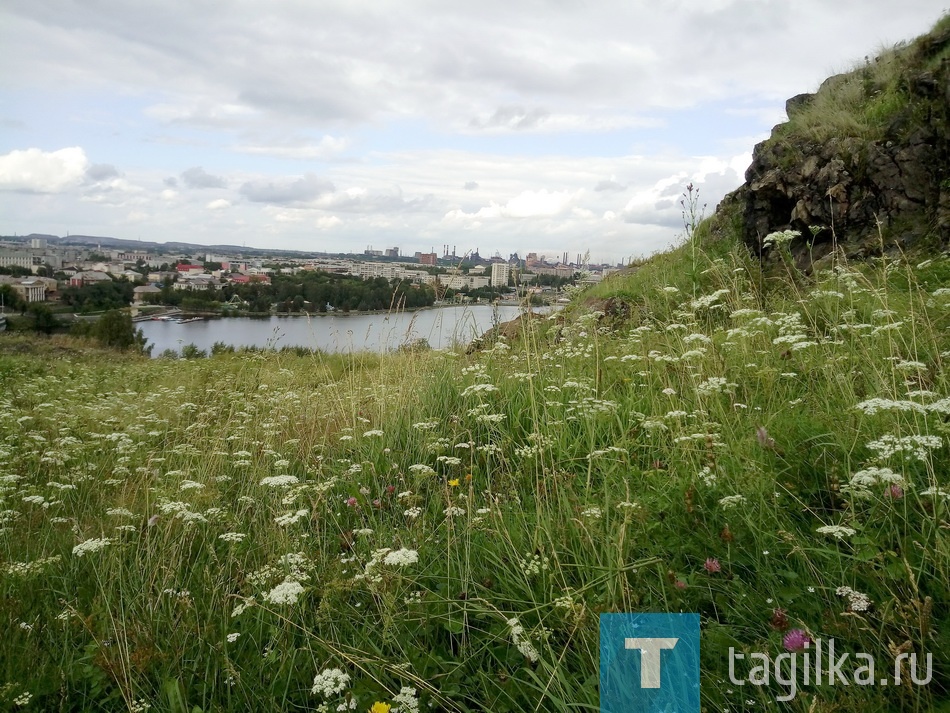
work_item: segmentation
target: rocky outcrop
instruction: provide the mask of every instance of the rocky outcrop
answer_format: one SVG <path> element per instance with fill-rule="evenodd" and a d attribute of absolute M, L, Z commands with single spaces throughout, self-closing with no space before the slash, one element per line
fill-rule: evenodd
<path fill-rule="evenodd" d="M 770 232 L 789 229 L 801 231 L 802 237 L 792 243 L 793 254 L 801 260 L 821 258 L 837 245 L 854 258 L 897 247 L 906 248 L 926 238 L 929 242 L 950 243 L 950 27 L 943 27 L 891 56 L 890 61 L 899 63 L 899 72 L 890 71 L 885 88 L 875 84 L 874 66 L 828 79 L 816 94 L 797 95 L 785 104 L 789 121 L 774 128 L 770 138 L 756 146 L 744 185 L 724 199 L 719 208 L 741 216 L 742 239 L 756 254 L 768 254 L 761 241 Z M 815 122 L 829 106 L 837 106 L 825 92 L 862 92 L 853 109 L 859 113 L 850 124 L 839 116 L 829 132 L 816 131 Z"/>

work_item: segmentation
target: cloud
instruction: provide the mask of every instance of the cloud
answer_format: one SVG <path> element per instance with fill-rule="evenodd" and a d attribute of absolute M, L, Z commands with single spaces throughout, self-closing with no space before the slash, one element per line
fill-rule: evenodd
<path fill-rule="evenodd" d="M 595 192 L 614 191 L 623 191 L 627 187 L 612 179 L 599 181 L 594 188 Z"/>
<path fill-rule="evenodd" d="M 470 124 L 473 128 L 492 129 L 510 129 L 517 130 L 537 128 L 541 124 L 550 116 L 550 112 L 540 108 L 529 109 L 519 106 L 504 106 L 497 109 L 491 116 L 486 119 L 472 118 Z"/>
<path fill-rule="evenodd" d="M 51 152 L 45 152 L 37 148 L 13 151 L 0 157 L 0 190 L 34 193 L 58 193 L 80 183 L 84 177 L 89 163 L 84 151 L 81 147 L 70 147 Z"/>
<path fill-rule="evenodd" d="M 201 166 L 189 168 L 181 174 L 181 179 L 188 188 L 198 189 L 219 188 L 224 188 L 228 185 L 223 178 L 209 174 L 205 171 Z"/>
<path fill-rule="evenodd" d="M 352 188 L 342 191 L 323 195 L 315 201 L 314 205 L 324 210 L 370 214 L 382 214 L 432 210 L 436 209 L 434 197 L 430 194 L 407 199 L 399 187 L 395 187 L 387 192 L 370 192 L 362 188 Z"/>
<path fill-rule="evenodd" d="M 303 160 L 326 160 L 335 158 L 345 151 L 349 143 L 345 138 L 336 138 L 326 134 L 316 143 L 306 139 L 286 140 L 274 143 L 259 143 L 238 145 L 234 147 L 235 151 L 248 154 L 273 156 L 283 158 Z"/>
<path fill-rule="evenodd" d="M 543 216 L 548 217 L 558 215 L 568 208 L 577 194 L 566 191 L 550 191 L 543 189 L 539 191 L 525 191 L 510 200 L 501 212 L 505 217 L 516 218 L 523 218 Z"/>
<path fill-rule="evenodd" d="M 210 210 L 220 210 L 225 209 L 231 207 L 230 201 L 223 199 L 217 199 L 210 202 L 205 207 Z"/>
<path fill-rule="evenodd" d="M 495 218 L 519 219 L 532 218 L 547 218 L 559 215 L 568 210 L 581 192 L 559 191 L 550 191 L 543 189 L 537 191 L 525 190 L 502 205 L 493 201 L 489 204 L 472 213 L 459 209 L 450 210 L 443 217 L 443 223 L 470 223 Z"/>
<path fill-rule="evenodd" d="M 473 191 L 479 189 L 479 184 L 474 181 L 467 181 L 463 186 L 464 190 L 469 191 Z"/>
<path fill-rule="evenodd" d="M 306 203 L 335 190 L 333 183 L 319 177 L 311 172 L 298 179 L 276 181 L 258 180 L 250 181 L 243 184 L 240 189 L 240 193 L 250 201 L 263 203 L 280 204 Z"/>
<path fill-rule="evenodd" d="M 120 175 L 117 169 L 112 164 L 94 164 L 87 168 L 85 174 L 87 179 L 93 182 L 99 182 L 114 178 L 118 178 Z"/>

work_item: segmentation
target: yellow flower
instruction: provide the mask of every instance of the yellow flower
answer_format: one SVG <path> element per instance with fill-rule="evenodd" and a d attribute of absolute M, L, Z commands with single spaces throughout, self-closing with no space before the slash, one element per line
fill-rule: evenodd
<path fill-rule="evenodd" d="M 373 705 L 369 710 L 369 713 L 388 713 L 391 709 L 391 705 L 386 703 L 376 701 Z"/>
<path fill-rule="evenodd" d="M 448 481 L 448 485 L 452 487 L 458 487 L 460 483 L 459 479 L 453 479 Z"/>

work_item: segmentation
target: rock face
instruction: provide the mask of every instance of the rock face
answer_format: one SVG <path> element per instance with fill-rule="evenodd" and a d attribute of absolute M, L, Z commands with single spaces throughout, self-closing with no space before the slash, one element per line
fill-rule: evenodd
<path fill-rule="evenodd" d="M 794 96 L 785 104 L 789 121 L 774 128 L 771 137 L 755 147 L 745 184 L 724 199 L 720 207 L 740 216 L 742 239 L 757 254 L 763 253 L 762 239 L 770 232 L 789 229 L 801 231 L 802 237 L 792 243 L 792 253 L 800 260 L 821 258 L 836 245 L 855 258 L 898 247 L 905 248 L 923 239 L 947 245 L 950 236 L 950 22 L 940 22 L 936 30 L 890 55 L 885 87 L 874 65 L 826 80 L 817 93 Z M 841 107 L 840 96 L 854 97 L 849 106 L 855 118 L 844 120 L 829 109 Z M 827 116 L 836 120 L 823 128 L 817 123 Z M 819 229 L 812 244 L 811 226 Z"/>

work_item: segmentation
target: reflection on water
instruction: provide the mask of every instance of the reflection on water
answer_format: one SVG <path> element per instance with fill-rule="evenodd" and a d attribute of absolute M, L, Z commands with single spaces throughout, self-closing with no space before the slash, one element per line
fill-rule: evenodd
<path fill-rule="evenodd" d="M 494 320 L 505 322 L 518 316 L 521 308 L 514 306 L 473 305 L 437 308 L 408 313 L 338 316 L 246 318 L 221 318 L 181 324 L 172 322 L 150 321 L 135 323 L 153 347 L 152 356 L 158 356 L 168 348 L 180 352 L 184 345 L 191 344 L 208 351 L 214 343 L 221 342 L 239 348 L 243 346 L 270 347 L 300 346 L 331 352 L 370 351 L 388 351 L 418 339 L 425 339 L 434 348 L 445 348 L 457 343 L 466 344 L 492 327 Z"/>

